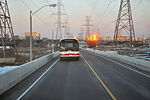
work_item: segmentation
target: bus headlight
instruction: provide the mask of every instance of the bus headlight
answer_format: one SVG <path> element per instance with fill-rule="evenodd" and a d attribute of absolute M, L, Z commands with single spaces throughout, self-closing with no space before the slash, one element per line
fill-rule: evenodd
<path fill-rule="evenodd" d="M 78 52 L 74 52 L 74 54 L 78 54 Z"/>
<path fill-rule="evenodd" d="M 65 54 L 65 52 L 61 52 L 61 54 Z"/>

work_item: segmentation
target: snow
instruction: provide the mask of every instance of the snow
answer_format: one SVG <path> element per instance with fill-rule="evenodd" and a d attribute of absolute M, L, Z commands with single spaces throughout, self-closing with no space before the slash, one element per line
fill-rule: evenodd
<path fill-rule="evenodd" d="M 0 67 L 0 74 L 3 73 L 5 73 L 11 70 L 18 68 L 20 66 L 3 66 L 5 67 Z"/>
<path fill-rule="evenodd" d="M 117 59 L 121 61 L 125 61 L 125 62 L 135 66 L 141 68 L 145 70 L 149 70 L 150 72 L 150 61 L 145 61 L 148 60 L 149 60 L 149 58 L 145 58 L 145 60 L 143 59 L 138 59 L 134 57 L 130 57 L 125 55 L 120 55 L 118 54 L 114 51 L 104 51 L 96 50 L 87 48 L 84 50 L 86 50 L 102 55 L 108 57 Z"/>
<path fill-rule="evenodd" d="M 14 69 L 16 69 L 20 67 L 27 66 L 28 64 L 38 62 L 40 60 L 46 60 L 44 58 L 48 59 L 46 58 L 50 56 L 53 54 L 50 54 L 45 56 L 44 56 L 40 58 L 36 59 L 24 64 L 19 66 L 7 66 L 1 67 L 0 65 L 0 74 L 5 73 Z M 59 52 L 55 52 L 54 54 L 57 55 L 58 55 Z M 55 57 L 55 56 L 54 55 L 54 57 Z"/>
<path fill-rule="evenodd" d="M 5 45 L 6 49 L 10 49 L 12 47 L 8 46 L 6 46 Z M 4 47 L 5 46 L 0 46 L 0 49 L 4 49 Z"/>

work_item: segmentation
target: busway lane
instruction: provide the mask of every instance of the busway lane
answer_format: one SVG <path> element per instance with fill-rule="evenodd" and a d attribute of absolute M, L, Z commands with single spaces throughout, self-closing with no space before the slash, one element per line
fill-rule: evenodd
<path fill-rule="evenodd" d="M 112 60 L 105 59 L 105 58 L 100 56 L 100 55 L 90 53 L 83 50 L 82 53 L 82 54 L 85 59 L 92 67 L 99 77 L 100 75 L 102 79 L 107 86 L 110 90 L 115 96 L 118 100 L 149 100 L 150 98 L 150 78 L 138 73 L 123 67 L 120 65 L 111 61 Z M 130 67 L 128 66 L 126 65 L 126 67 Z"/>
<path fill-rule="evenodd" d="M 53 59 L 49 62 L 37 70 L 27 77 L 21 81 L 13 87 L 9 89 L 9 90 L 4 93 L 0 95 L 0 100 L 16 100 L 17 96 L 18 97 L 32 85 L 45 71 L 53 64 L 54 64 L 54 62 L 59 58 L 57 57 Z"/>
<path fill-rule="evenodd" d="M 5 96 L 9 96 L 9 100 L 12 98 L 14 100 L 21 96 L 20 100 L 35 100 L 33 99 L 40 100 L 116 100 L 114 99 L 121 100 L 149 100 L 150 98 L 150 79 L 138 73 L 134 72 L 119 65 L 118 64 L 103 58 L 102 56 L 92 54 L 83 50 L 81 52 L 82 56 L 79 61 L 72 60 L 64 61 L 59 61 L 54 64 L 54 60 L 53 63 L 49 63 L 48 67 L 46 67 L 47 69 L 39 75 L 35 74 L 39 77 L 37 77 L 34 75 L 29 76 L 29 80 L 24 82 L 30 82 L 30 86 L 26 84 L 20 84 L 22 85 L 17 87 L 23 87 L 23 90 L 18 93 L 15 91 L 17 88 L 13 89 L 9 95 L 5 94 Z M 5 100 L 5 98 L 1 99 L 0 95 L 0 100 Z M 28 87 L 25 90 L 24 87 Z M 32 86 L 31 90 L 29 88 Z M 12 96 L 11 93 L 14 93 Z M 17 94 L 16 97 L 14 94 Z M 24 92 L 28 90 L 28 92 Z M 21 94 L 26 93 L 23 95 Z M 33 83 L 36 82 L 36 84 Z M 31 85 L 34 84 L 34 86 Z M 37 82 L 35 81 L 38 80 Z"/>
<path fill-rule="evenodd" d="M 39 82 L 37 82 L 35 86 L 27 93 L 21 98 L 19 99 L 24 100 L 35 100 L 33 99 L 40 100 L 99 100 L 97 99 L 106 100 L 113 100 L 104 88 L 98 81 L 96 77 L 91 72 L 88 67 L 84 60 L 82 58 L 78 61 L 73 61 L 75 60 L 69 61 L 59 61 L 41 78 Z"/>

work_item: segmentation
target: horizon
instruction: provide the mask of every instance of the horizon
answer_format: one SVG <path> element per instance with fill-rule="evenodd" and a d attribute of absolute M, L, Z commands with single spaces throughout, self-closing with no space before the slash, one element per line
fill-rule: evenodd
<path fill-rule="evenodd" d="M 80 29 L 85 22 L 84 23 L 85 17 L 86 16 L 92 16 L 92 21 L 91 23 L 100 30 L 100 35 L 103 36 L 113 36 L 113 34 L 115 27 L 115 21 L 117 17 L 120 3 L 120 0 L 105 0 L 107 1 L 99 0 L 85 0 L 79 1 L 81 0 L 72 1 L 66 0 L 62 0 L 66 14 L 68 15 L 70 26 L 70 33 L 80 33 Z M 28 32 L 29 30 L 29 14 L 30 10 L 35 11 L 41 7 L 42 6 L 48 4 L 57 3 L 57 0 L 50 0 L 52 1 L 44 0 L 25 0 L 10 0 L 12 1 L 8 1 L 8 5 L 10 9 L 9 9 L 11 16 L 14 32 L 15 35 L 23 36 L 24 32 Z M 142 0 L 142 2 L 139 0 L 133 0 L 132 2 L 131 0 L 132 12 L 132 17 L 133 15 L 135 33 L 137 37 L 143 36 L 148 37 L 150 36 L 150 27 L 149 29 L 150 24 L 149 17 L 150 19 L 150 14 L 147 9 L 150 9 L 150 0 Z M 55 25 L 56 21 L 56 16 L 52 16 L 53 13 L 56 13 L 57 8 L 53 9 L 53 8 L 46 7 L 33 16 L 33 31 L 36 32 L 41 33 L 42 37 L 44 37 L 51 38 L 52 36 L 51 32 Z"/>

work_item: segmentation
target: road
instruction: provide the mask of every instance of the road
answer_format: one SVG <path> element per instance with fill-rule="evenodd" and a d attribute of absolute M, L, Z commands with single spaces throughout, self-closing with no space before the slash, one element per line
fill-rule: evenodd
<path fill-rule="evenodd" d="M 56 59 L 34 73 L 11 89 L 2 95 L 0 96 L 0 100 L 7 99 L 16 100 L 14 99 L 29 100 L 150 100 L 150 79 L 149 75 L 145 74 L 141 74 L 144 72 L 141 72 L 135 69 L 131 71 L 132 66 L 129 65 L 124 63 L 118 62 L 116 62 L 116 60 L 109 59 L 102 56 L 93 54 L 85 51 L 81 51 L 82 56 L 79 61 L 70 60 L 64 61 L 60 61 Z"/>

